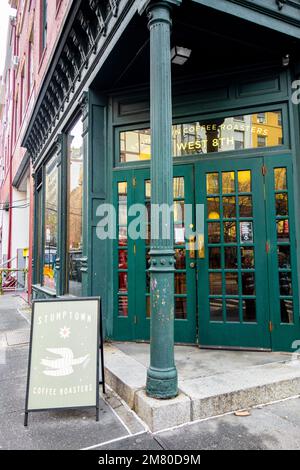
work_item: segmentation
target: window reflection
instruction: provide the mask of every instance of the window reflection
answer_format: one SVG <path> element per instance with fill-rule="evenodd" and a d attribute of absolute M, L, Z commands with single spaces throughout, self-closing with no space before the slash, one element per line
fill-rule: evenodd
<path fill-rule="evenodd" d="M 281 318 L 281 322 L 287 324 L 292 324 L 294 315 L 293 312 L 293 300 L 289 299 L 281 299 L 280 302 Z"/>
<path fill-rule="evenodd" d="M 233 273 L 229 272 L 231 273 L 226 273 L 225 277 L 226 279 L 226 294 L 229 295 L 238 295 L 239 293 L 239 288 L 238 273 Z"/>
<path fill-rule="evenodd" d="M 210 320 L 213 321 L 223 321 L 223 303 L 222 299 L 211 299 L 210 302 Z"/>
<path fill-rule="evenodd" d="M 183 320 L 183 319 L 187 319 L 187 301 L 186 297 L 175 297 L 175 318 Z"/>
<path fill-rule="evenodd" d="M 254 296 L 255 294 L 255 274 L 252 272 L 243 272 L 242 275 L 242 283 L 243 295 L 249 295 Z"/>
<path fill-rule="evenodd" d="M 276 209 L 276 216 L 284 216 L 288 215 L 288 194 L 286 193 L 278 193 L 275 195 Z"/>
<path fill-rule="evenodd" d="M 184 273 L 177 273 L 176 271 L 175 276 L 175 293 L 178 294 L 186 294 L 186 274 Z"/>
<path fill-rule="evenodd" d="M 251 323 L 256 322 L 256 300 L 254 299 L 244 299 L 243 302 L 243 321 L 248 323 L 251 322 Z"/>
<path fill-rule="evenodd" d="M 223 197 L 223 218 L 236 218 L 236 201 L 235 196 L 231 197 Z"/>
<path fill-rule="evenodd" d="M 175 252 L 175 269 L 179 269 L 178 270 L 187 268 L 186 267 L 186 250 L 184 249 L 176 249 Z"/>
<path fill-rule="evenodd" d="M 278 263 L 280 268 L 283 269 L 291 269 L 291 261 L 290 250 L 290 246 L 286 245 L 285 245 L 280 246 L 279 244 L 278 249 Z"/>
<path fill-rule="evenodd" d="M 216 197 L 212 198 L 208 198 L 207 201 L 207 208 L 208 218 L 212 220 L 213 219 L 220 219 L 220 198 Z"/>
<path fill-rule="evenodd" d="M 184 178 L 182 177 L 176 177 L 174 178 L 173 179 L 173 195 L 174 199 L 184 198 L 185 194 L 185 185 Z"/>
<path fill-rule="evenodd" d="M 241 248 L 241 259 L 242 269 L 252 269 L 255 267 L 254 258 L 254 248 L 252 247 L 243 248 L 245 247 Z"/>
<path fill-rule="evenodd" d="M 224 222 L 224 242 L 227 243 L 232 243 L 236 242 L 237 238 L 236 223 L 234 222 Z"/>
<path fill-rule="evenodd" d="M 237 247 L 225 247 L 225 268 L 228 269 L 237 269 L 238 265 L 237 252 Z"/>
<path fill-rule="evenodd" d="M 292 282 L 291 273 L 289 272 L 280 271 L 279 273 L 279 277 L 280 295 L 283 296 L 291 296 L 293 295 L 292 288 Z"/>
<path fill-rule="evenodd" d="M 46 166 L 45 170 L 46 174 L 45 185 L 45 242 L 44 259 L 43 280 L 44 286 L 45 286 L 51 289 L 56 289 L 56 278 L 55 265 L 57 254 L 57 242 L 58 220 L 58 175 L 56 158 L 53 156 Z"/>
<path fill-rule="evenodd" d="M 118 299 L 118 316 L 121 317 L 128 317 L 128 297 L 126 296 L 119 296 Z"/>
<path fill-rule="evenodd" d="M 206 175 L 207 183 L 207 194 L 215 194 L 219 193 L 219 174 L 217 173 L 210 173 Z"/>
<path fill-rule="evenodd" d="M 271 112 L 259 113 L 241 116 L 213 119 L 181 124 L 176 124 L 172 126 L 173 146 L 173 156 L 178 157 L 190 155 L 205 154 L 213 152 L 236 151 L 247 149 L 270 146 L 271 147 L 284 144 L 283 138 L 282 115 L 281 111 L 273 111 Z M 149 160 L 151 157 L 151 136 L 150 129 L 142 129 L 138 130 L 131 130 L 120 133 L 120 162 L 129 162 L 141 160 Z M 266 116 L 262 119 L 261 115 Z"/>
<path fill-rule="evenodd" d="M 36 276 L 39 283 L 41 283 L 41 268 L 42 252 L 43 248 L 42 243 L 42 226 L 41 222 L 37 224 L 37 239 L 36 237 L 37 242 L 36 246 L 37 252 L 37 258 L 35 263 L 36 269 Z M 37 206 L 36 208 L 37 220 L 40 221 L 42 220 L 43 202 L 43 195 L 42 188 L 38 188 L 40 189 L 37 192 L 37 197 L 36 202 Z"/>
<path fill-rule="evenodd" d="M 208 223 L 208 242 L 213 244 L 220 243 L 220 223 Z"/>
<path fill-rule="evenodd" d="M 127 269 L 128 265 L 128 257 L 127 250 L 125 250 L 121 249 L 120 251 L 119 249 L 119 261 L 118 268 L 121 269 Z"/>
<path fill-rule="evenodd" d="M 237 299 L 226 299 L 226 305 L 225 303 L 226 313 L 226 318 L 227 322 L 238 322 L 240 321 L 239 314 L 239 300 Z"/>
<path fill-rule="evenodd" d="M 220 273 L 212 272 L 214 273 L 210 273 L 209 277 L 210 281 L 210 295 L 218 295 L 222 294 L 222 274 Z"/>
<path fill-rule="evenodd" d="M 82 244 L 82 222 L 83 200 L 83 142 L 82 135 L 83 131 L 81 118 L 69 132 L 68 137 L 68 248 L 68 265 L 69 269 L 68 276 L 68 291 L 70 295 L 81 296 L 81 285 L 82 281 L 81 270 Z"/>
<path fill-rule="evenodd" d="M 252 196 L 240 196 L 239 199 L 239 207 L 240 217 L 253 217 L 252 200 Z"/>
<path fill-rule="evenodd" d="M 120 135 L 120 145 L 121 155 L 120 162 L 130 162 L 140 160 L 149 160 L 151 153 L 151 138 L 149 129 L 142 130 L 138 130 L 123 132 Z"/>
<path fill-rule="evenodd" d="M 251 192 L 252 188 L 252 176 L 251 171 L 247 170 L 243 170 L 238 172 L 238 189 L 239 193 L 247 193 Z"/>
<path fill-rule="evenodd" d="M 278 240 L 288 242 L 289 240 L 289 220 L 287 219 L 283 220 L 281 220 L 277 221 L 277 234 Z"/>
<path fill-rule="evenodd" d="M 222 175 L 222 190 L 223 194 L 234 193 L 235 191 L 235 173 L 233 172 L 223 172 Z"/>
<path fill-rule="evenodd" d="M 276 168 L 274 171 L 274 178 L 275 190 L 278 191 L 287 190 L 287 173 L 286 168 Z"/>
<path fill-rule="evenodd" d="M 221 248 L 217 247 L 211 247 L 213 248 L 209 248 L 209 268 L 212 269 L 221 269 Z"/>

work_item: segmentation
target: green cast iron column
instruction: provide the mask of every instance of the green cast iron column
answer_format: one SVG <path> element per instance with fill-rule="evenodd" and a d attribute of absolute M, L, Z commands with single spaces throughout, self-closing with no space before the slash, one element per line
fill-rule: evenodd
<path fill-rule="evenodd" d="M 83 163 L 84 167 L 83 172 L 83 223 L 82 246 L 82 256 L 80 260 L 81 265 L 80 270 L 82 274 L 82 296 L 87 296 L 91 295 L 90 286 L 91 278 L 90 280 L 91 274 L 89 262 L 90 262 L 88 255 L 89 249 L 88 245 L 89 243 L 89 225 L 91 221 L 89 209 L 90 206 L 89 201 L 90 196 L 89 192 L 90 188 L 90 180 L 91 176 L 89 170 L 90 169 L 89 162 L 90 155 L 89 136 L 90 127 L 89 110 L 89 92 L 84 92 L 81 97 L 80 102 L 82 115 L 83 131 L 82 137 L 83 139 Z"/>
<path fill-rule="evenodd" d="M 170 208 L 173 204 L 173 170 L 172 147 L 172 112 L 171 79 L 170 34 L 171 27 L 170 8 L 168 1 L 160 1 L 149 4 L 148 9 L 150 36 L 150 98 L 152 143 L 151 176 L 152 192 L 151 196 L 152 212 L 154 216 L 154 206 L 165 204 Z M 173 220 L 171 213 L 165 220 L 165 224 L 170 227 L 170 237 L 164 240 L 162 219 L 155 225 L 153 217 L 151 227 L 151 280 L 150 284 L 151 296 L 151 352 L 150 365 L 147 375 L 147 393 L 150 397 L 165 399 L 174 397 L 178 394 L 177 381 L 177 372 L 174 360 L 174 262 Z M 155 232 L 160 235 L 155 239 Z"/>

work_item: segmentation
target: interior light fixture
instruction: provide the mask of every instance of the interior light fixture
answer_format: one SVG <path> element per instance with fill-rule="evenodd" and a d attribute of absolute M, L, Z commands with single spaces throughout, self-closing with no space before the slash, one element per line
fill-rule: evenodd
<path fill-rule="evenodd" d="M 289 66 L 290 60 L 290 56 L 291 55 L 287 54 L 282 58 L 282 63 L 283 67 L 285 67 Z"/>
<path fill-rule="evenodd" d="M 172 48 L 171 53 L 171 60 L 173 64 L 182 65 L 184 65 L 186 62 L 190 57 L 192 51 L 190 49 L 179 46 L 176 46 Z"/>

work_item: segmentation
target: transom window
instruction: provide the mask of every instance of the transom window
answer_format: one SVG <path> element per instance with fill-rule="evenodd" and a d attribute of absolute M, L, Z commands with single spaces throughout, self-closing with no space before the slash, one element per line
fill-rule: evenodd
<path fill-rule="evenodd" d="M 239 151 L 245 149 L 253 149 L 261 147 L 272 147 L 284 144 L 282 117 L 282 111 L 271 111 L 273 112 L 258 113 L 232 117 L 212 119 L 182 124 L 176 124 L 172 126 L 173 146 L 173 157 L 181 157 L 191 155 L 201 155 L 214 152 L 235 151 Z M 128 162 L 150 160 L 151 156 L 151 133 L 149 129 L 143 129 L 131 130 L 120 132 L 120 161 L 125 163 Z"/>

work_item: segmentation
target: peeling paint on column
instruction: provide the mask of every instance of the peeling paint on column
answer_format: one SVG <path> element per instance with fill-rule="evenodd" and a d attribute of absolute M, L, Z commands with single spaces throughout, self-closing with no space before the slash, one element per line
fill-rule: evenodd
<path fill-rule="evenodd" d="M 157 279 L 154 277 L 152 277 L 151 282 L 151 290 L 154 291 L 156 289 L 157 285 Z"/>

